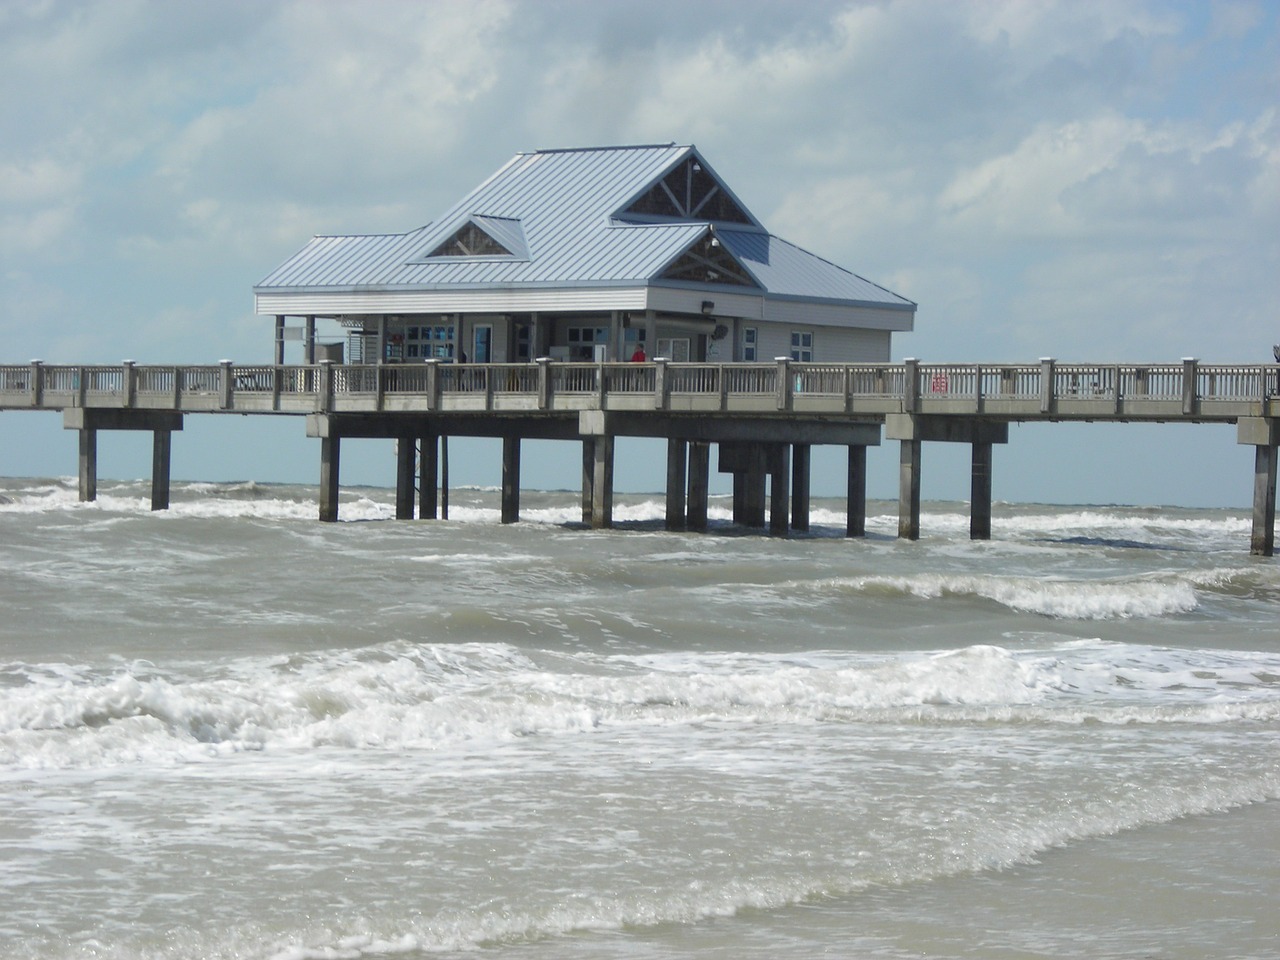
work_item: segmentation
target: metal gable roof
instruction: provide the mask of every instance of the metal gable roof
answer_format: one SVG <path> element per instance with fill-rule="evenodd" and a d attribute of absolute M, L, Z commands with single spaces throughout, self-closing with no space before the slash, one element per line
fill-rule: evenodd
<path fill-rule="evenodd" d="M 606 284 L 654 283 L 664 269 L 712 226 L 707 221 L 619 217 L 629 204 L 686 159 L 695 158 L 753 222 L 759 224 L 692 146 L 673 144 L 536 151 L 518 154 L 429 225 L 403 234 L 315 238 L 254 287 L 256 292 L 351 289 L 378 291 L 536 286 L 565 288 Z M 913 310 L 912 302 L 767 233 L 759 225 L 714 225 L 727 250 L 757 279 L 766 295 L 858 303 Z M 470 220 L 513 252 L 513 256 L 428 257 Z"/>
<path fill-rule="evenodd" d="M 916 309 L 913 302 L 776 236 L 720 227 L 715 233 L 769 293 L 776 296 L 799 297 L 831 301 L 850 301 L 893 309 Z"/>

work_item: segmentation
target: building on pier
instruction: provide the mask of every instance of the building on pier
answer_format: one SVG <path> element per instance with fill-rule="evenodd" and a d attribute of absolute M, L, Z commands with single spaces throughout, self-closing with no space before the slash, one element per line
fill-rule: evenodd
<path fill-rule="evenodd" d="M 638 355 L 696 362 L 751 362 L 786 357 L 802 362 L 879 362 L 889 360 L 891 334 L 913 329 L 915 303 L 769 233 L 692 145 L 667 144 L 521 152 L 428 225 L 402 234 L 315 237 L 254 288 L 257 313 L 276 316 L 276 364 L 283 364 L 286 339 L 302 339 L 306 363 L 326 358 L 364 364 L 411 363 L 434 359 L 491 363 L 531 361 L 539 357 L 575 361 L 624 361 Z M 316 344 L 316 318 L 336 321 L 347 335 L 341 346 Z"/>

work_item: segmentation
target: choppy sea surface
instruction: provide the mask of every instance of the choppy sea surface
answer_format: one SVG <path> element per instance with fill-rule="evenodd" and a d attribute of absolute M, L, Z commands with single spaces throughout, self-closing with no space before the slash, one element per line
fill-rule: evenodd
<path fill-rule="evenodd" d="M 615 531 L 582 529 L 577 492 L 524 493 L 521 524 L 501 525 L 495 491 L 453 490 L 450 520 L 394 522 L 391 490 L 345 490 L 339 524 L 317 523 L 314 488 L 249 484 L 175 484 L 171 511 L 151 514 L 146 484 L 101 483 L 96 504 L 78 504 L 73 480 L 0 480 L 0 954 L 7 958 L 253 958 L 297 960 L 380 957 L 619 958 L 1275 958 L 1280 939 L 1280 561 L 1249 557 L 1247 512 L 1163 507 L 996 505 L 991 542 L 969 542 L 965 504 L 926 503 L 919 543 L 896 541 L 896 504 L 871 502 L 866 540 L 845 540 L 843 501 L 814 500 L 814 532 L 779 540 L 734 528 L 725 502 L 713 502 L 710 534 L 663 533 L 660 496 L 618 495 Z"/>

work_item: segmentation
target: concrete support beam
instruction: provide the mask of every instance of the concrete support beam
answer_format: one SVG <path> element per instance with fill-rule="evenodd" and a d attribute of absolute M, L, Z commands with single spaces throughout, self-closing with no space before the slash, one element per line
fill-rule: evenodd
<path fill-rule="evenodd" d="M 319 500 L 319 520 L 323 522 L 337 522 L 338 516 L 340 458 L 340 438 L 336 436 L 321 438 L 321 462 Z"/>
<path fill-rule="evenodd" d="M 1250 553 L 1254 555 L 1270 557 L 1274 555 L 1278 449 L 1280 449 L 1280 419 L 1265 417 L 1242 417 L 1237 422 L 1237 443 L 1255 446 L 1255 461 Z"/>
<path fill-rule="evenodd" d="M 692 531 L 705 532 L 708 527 L 708 510 L 710 459 L 710 443 L 695 441 L 689 444 L 688 470 L 687 527 Z"/>
<path fill-rule="evenodd" d="M 972 443 L 1008 443 L 1008 422 L 964 417 L 938 415 L 888 414 L 885 420 L 885 439 Z"/>
<path fill-rule="evenodd" d="M 903 539 L 918 540 L 920 535 L 920 496 L 921 440 L 900 440 L 899 512 L 898 536 Z"/>
<path fill-rule="evenodd" d="M 755 446 L 750 457 L 745 477 L 745 514 L 742 522 L 752 529 L 764 529 L 766 525 L 766 475 L 764 450 Z"/>
<path fill-rule="evenodd" d="M 989 443 L 975 443 L 972 445 L 970 538 L 974 540 L 989 540 L 991 536 L 992 481 L 992 457 L 993 445 Z"/>
<path fill-rule="evenodd" d="M 439 464 L 440 482 L 439 489 L 440 511 L 440 519 L 449 520 L 449 447 L 448 434 L 441 433 L 439 440 L 440 445 L 439 454 Z"/>
<path fill-rule="evenodd" d="M 801 532 L 810 530 L 810 507 L 811 447 L 807 444 L 795 444 L 792 448 L 792 458 L 791 523 L 792 528 Z"/>
<path fill-rule="evenodd" d="M 771 446 L 767 451 L 766 457 L 769 469 L 769 530 L 772 536 L 786 536 L 791 528 L 789 522 L 791 447 L 786 444 L 777 444 Z"/>
<path fill-rule="evenodd" d="M 865 537 L 866 528 L 866 447 L 862 445 L 850 445 L 848 450 L 847 493 L 847 514 L 846 537 Z"/>
<path fill-rule="evenodd" d="M 667 530 L 676 531 L 684 530 L 687 526 L 686 505 L 686 481 L 688 444 L 685 440 L 670 438 L 667 447 L 667 466 L 665 526 Z"/>
<path fill-rule="evenodd" d="M 582 522 L 588 525 L 592 523 L 594 488 L 595 440 L 592 436 L 582 441 L 582 475 L 581 510 Z"/>
<path fill-rule="evenodd" d="M 502 442 L 502 468 L 501 523 L 508 524 L 518 522 L 519 518 L 520 474 L 520 438 L 516 436 L 505 436 Z"/>
<path fill-rule="evenodd" d="M 1274 556 L 1278 448 L 1274 445 L 1256 445 L 1255 450 L 1255 467 L 1250 551 L 1253 555 L 1269 557 Z"/>
<path fill-rule="evenodd" d="M 79 502 L 96 502 L 97 486 L 97 431 L 93 429 L 80 429 L 79 434 L 79 453 L 78 474 Z"/>
<path fill-rule="evenodd" d="M 608 529 L 612 527 L 614 448 L 614 437 L 610 435 L 596 437 L 593 444 L 592 503 L 591 526 L 595 529 Z"/>
<path fill-rule="evenodd" d="M 170 505 L 170 492 L 172 432 L 168 430 L 155 430 L 153 434 L 153 449 L 151 507 L 152 511 L 167 510 Z"/>
<path fill-rule="evenodd" d="M 414 519 L 414 501 L 415 445 L 411 438 L 403 437 L 396 440 L 396 449 L 397 459 L 395 515 L 397 520 Z"/>
<path fill-rule="evenodd" d="M 419 440 L 419 497 L 418 514 L 421 519 L 436 519 L 438 515 L 438 481 L 439 459 L 438 449 L 439 439 L 436 435 L 424 435 Z"/>
<path fill-rule="evenodd" d="M 732 499 L 731 504 L 732 522 L 737 525 L 745 525 L 747 513 L 746 478 L 746 473 L 740 471 L 732 473 Z"/>

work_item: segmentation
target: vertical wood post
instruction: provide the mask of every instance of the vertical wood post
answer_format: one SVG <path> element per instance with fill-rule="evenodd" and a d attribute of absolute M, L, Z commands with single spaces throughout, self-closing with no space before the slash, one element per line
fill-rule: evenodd
<path fill-rule="evenodd" d="M 710 444 L 702 441 L 693 441 L 689 447 L 687 517 L 688 529 L 705 533 L 708 526 L 708 506 L 710 463 Z"/>
<path fill-rule="evenodd" d="M 43 361 L 36 359 L 31 361 L 30 367 L 29 390 L 29 402 L 31 407 L 38 408 L 43 405 L 44 376 Z"/>
<path fill-rule="evenodd" d="M 338 518 L 340 457 L 340 438 L 336 436 L 326 436 L 321 438 L 321 458 L 319 520 L 323 522 L 336 522 Z"/>
<path fill-rule="evenodd" d="M 921 440 L 900 440 L 899 511 L 898 537 L 903 539 L 918 540 L 920 535 L 920 496 Z"/>
<path fill-rule="evenodd" d="M 808 531 L 810 527 L 810 479 L 811 447 L 807 444 L 793 444 L 792 452 L 791 527 L 799 531 Z"/>
<path fill-rule="evenodd" d="M 78 476 L 79 502 L 96 502 L 97 486 L 97 431 L 93 429 L 80 429 L 78 433 L 79 443 L 79 463 Z"/>
<path fill-rule="evenodd" d="M 397 520 L 410 520 L 414 518 L 415 445 L 411 437 L 400 437 L 395 439 L 397 468 L 396 475 L 396 488 L 395 515 Z"/>
<path fill-rule="evenodd" d="M 284 340 L 285 316 L 281 315 L 275 315 L 275 329 L 274 362 L 275 366 L 282 366 L 284 363 Z"/>
<path fill-rule="evenodd" d="M 153 449 L 151 507 L 152 511 L 167 510 L 170 505 L 170 487 L 172 434 L 170 430 L 158 429 L 153 431 Z"/>
<path fill-rule="evenodd" d="M 684 439 L 668 438 L 667 449 L 666 503 L 665 518 L 665 529 L 673 531 L 681 531 L 687 528 L 686 503 L 687 443 Z"/>
<path fill-rule="evenodd" d="M 520 447 L 521 441 L 519 435 L 506 435 L 502 439 L 501 523 L 508 524 L 519 522 L 520 472 Z"/>
<path fill-rule="evenodd" d="M 1046 414 L 1053 412 L 1055 405 L 1055 395 L 1056 361 L 1052 358 L 1041 358 L 1041 382 L 1040 407 L 1041 413 Z"/>
<path fill-rule="evenodd" d="M 972 445 L 970 538 L 974 540 L 989 540 L 991 536 L 992 477 L 992 458 L 993 444 L 988 442 L 974 442 Z"/>
<path fill-rule="evenodd" d="M 601 435 L 594 438 L 593 449 L 592 507 L 591 526 L 596 529 L 607 529 L 612 527 L 614 448 L 614 435 Z"/>
<path fill-rule="evenodd" d="M 308 315 L 305 319 L 305 362 L 309 365 L 314 365 L 316 361 L 316 319 L 314 315 Z"/>
<path fill-rule="evenodd" d="M 426 434 L 419 439 L 419 517 L 423 519 L 436 519 L 438 515 L 438 480 L 439 458 L 438 450 L 439 438 L 434 434 Z"/>
<path fill-rule="evenodd" d="M 1182 398 L 1183 414 L 1190 416 L 1197 412 L 1198 400 L 1197 390 L 1198 372 L 1198 358 L 1183 358 L 1183 373 Z"/>
<path fill-rule="evenodd" d="M 866 445 L 849 445 L 848 450 L 847 493 L 847 514 L 846 537 L 864 537 L 866 530 Z"/>

